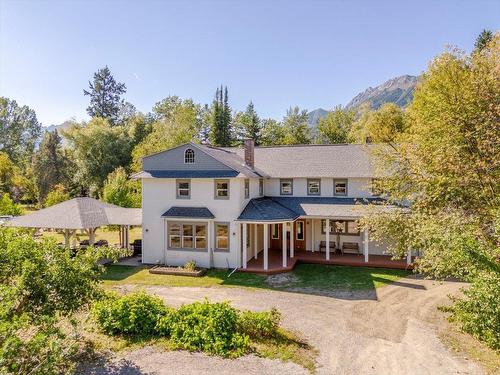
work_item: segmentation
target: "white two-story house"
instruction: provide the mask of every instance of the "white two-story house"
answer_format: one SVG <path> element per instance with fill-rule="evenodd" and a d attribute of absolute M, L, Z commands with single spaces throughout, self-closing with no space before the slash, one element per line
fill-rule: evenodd
<path fill-rule="evenodd" d="M 411 261 L 411 254 L 406 261 L 391 261 L 384 246 L 371 241 L 367 230 L 360 231 L 357 220 L 362 217 L 371 202 L 381 199 L 372 192 L 372 179 L 377 178 L 367 145 L 314 145 L 255 147 L 253 141 L 247 140 L 243 148 L 220 148 L 192 143 L 186 144 L 143 158 L 143 171 L 133 176 L 142 180 L 143 263 L 155 264 L 182 265 L 193 259 L 201 267 L 236 268 L 258 272 L 278 272 L 292 268 L 297 261 L 323 263 L 399 267 L 406 267 Z"/>

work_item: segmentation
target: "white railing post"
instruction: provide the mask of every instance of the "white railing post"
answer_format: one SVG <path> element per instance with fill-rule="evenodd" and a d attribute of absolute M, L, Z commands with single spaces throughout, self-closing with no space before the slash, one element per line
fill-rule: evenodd
<path fill-rule="evenodd" d="M 326 219 L 326 226 L 325 230 L 326 238 L 326 260 L 329 260 L 330 258 L 330 219 Z"/>
<path fill-rule="evenodd" d="M 282 225 L 282 266 L 285 267 L 287 266 L 287 247 L 286 228 L 286 222 L 283 222 Z"/>
<path fill-rule="evenodd" d="M 247 267 L 247 234 L 248 236 L 247 229 L 247 223 L 243 223 L 242 240 L 242 255 L 243 259 L 242 260 L 243 269 L 246 269 Z"/>
<path fill-rule="evenodd" d="M 258 224 L 254 224 L 253 226 L 254 228 L 254 256 L 256 260 L 258 257 Z"/>
<path fill-rule="evenodd" d="M 294 227 L 295 223 L 293 222 L 291 222 L 290 225 L 291 225 L 290 230 L 290 257 L 293 258 L 294 258 Z"/>
<path fill-rule="evenodd" d="M 364 233 L 364 239 L 363 243 L 364 249 L 364 261 L 367 262 L 369 261 L 369 237 L 368 230 L 369 229 L 365 228 Z"/>
<path fill-rule="evenodd" d="M 268 253 L 269 233 L 269 224 L 265 223 L 267 224 L 264 224 L 264 228 L 263 232 L 264 238 L 264 248 L 263 252 L 264 252 L 263 256 L 264 256 L 263 262 L 264 266 L 264 270 L 268 270 Z"/>

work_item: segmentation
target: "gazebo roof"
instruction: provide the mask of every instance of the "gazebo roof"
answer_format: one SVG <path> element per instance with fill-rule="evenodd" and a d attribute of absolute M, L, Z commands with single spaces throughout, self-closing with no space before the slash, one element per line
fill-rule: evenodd
<path fill-rule="evenodd" d="M 12 218 L 8 223 L 9 226 L 18 227 L 43 228 L 64 229 L 88 229 L 108 225 L 142 225 L 142 213 L 141 209 L 131 208 L 125 208 L 102 202 L 93 198 L 85 197 L 78 197 L 29 214 Z"/>

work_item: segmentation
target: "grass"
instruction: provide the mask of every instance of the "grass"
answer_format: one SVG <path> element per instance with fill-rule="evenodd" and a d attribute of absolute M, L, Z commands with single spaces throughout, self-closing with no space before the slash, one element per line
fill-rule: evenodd
<path fill-rule="evenodd" d="M 281 286 L 271 286 L 266 281 L 267 276 L 245 273 L 234 273 L 229 277 L 229 270 L 209 270 L 204 277 L 195 277 L 168 275 L 160 275 L 150 274 L 147 267 L 139 267 L 115 265 L 109 265 L 102 277 L 104 284 L 110 286 L 129 284 L 180 287 L 184 286 L 193 287 L 234 286 L 284 290 L 291 288 L 296 289 L 311 289 L 327 291 L 342 290 L 369 290 L 389 284 L 409 274 L 408 271 L 374 268 L 321 265 L 298 264 L 290 276 L 291 283 Z"/>

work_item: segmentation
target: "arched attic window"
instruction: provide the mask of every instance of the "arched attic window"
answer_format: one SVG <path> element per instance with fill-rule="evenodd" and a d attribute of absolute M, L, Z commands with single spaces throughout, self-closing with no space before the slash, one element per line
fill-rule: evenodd
<path fill-rule="evenodd" d="M 195 155 L 194 150 L 190 149 L 186 149 L 184 155 L 184 160 L 185 164 L 193 164 L 195 161 Z"/>

